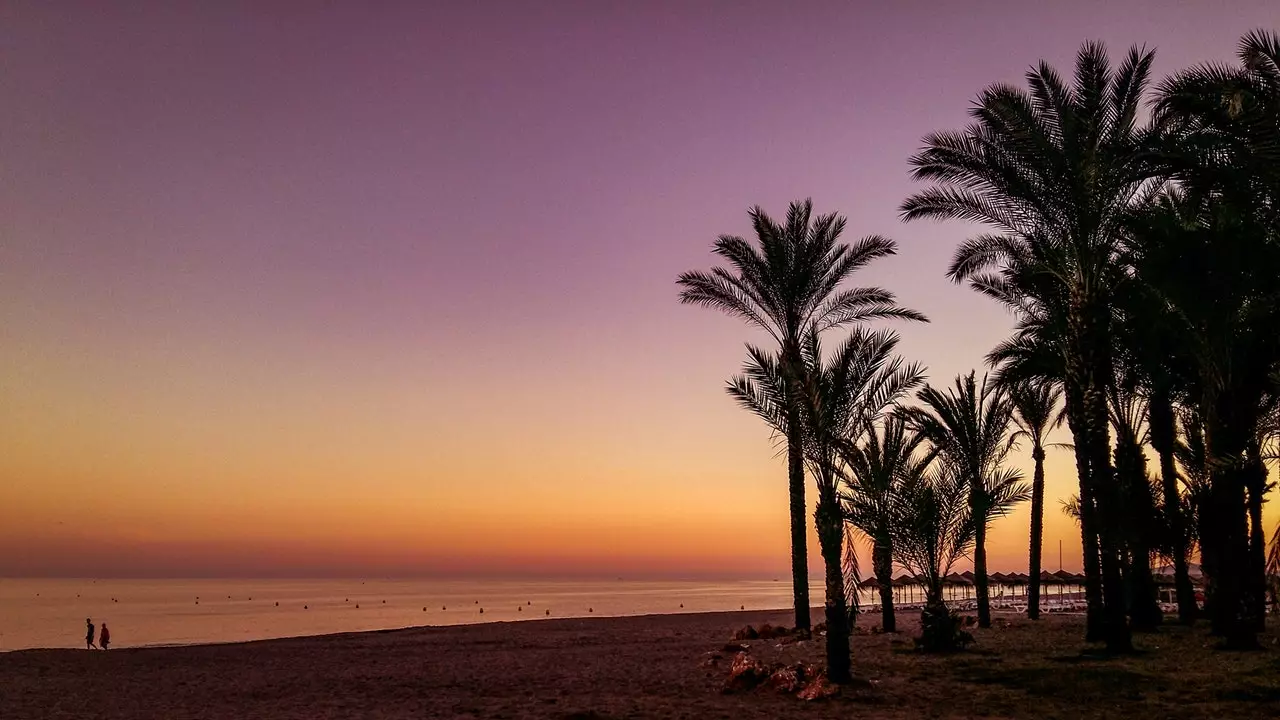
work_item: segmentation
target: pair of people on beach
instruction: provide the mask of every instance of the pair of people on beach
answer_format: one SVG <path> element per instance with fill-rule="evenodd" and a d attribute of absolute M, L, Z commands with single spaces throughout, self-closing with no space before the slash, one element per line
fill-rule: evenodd
<path fill-rule="evenodd" d="M 104 650 L 108 649 L 110 641 L 110 634 L 105 621 L 102 625 L 101 631 L 98 637 L 98 646 L 95 645 L 95 627 L 90 618 L 86 618 L 86 624 L 87 630 L 86 639 L 87 649 L 93 649 L 99 646 Z"/>

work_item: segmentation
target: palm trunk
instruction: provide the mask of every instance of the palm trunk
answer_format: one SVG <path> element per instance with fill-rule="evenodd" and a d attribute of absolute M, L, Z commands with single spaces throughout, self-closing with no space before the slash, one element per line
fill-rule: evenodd
<path fill-rule="evenodd" d="M 979 628 L 991 628 L 991 615 L 989 598 L 985 544 L 986 534 L 986 522 L 980 519 L 976 525 L 974 560 L 974 572 L 977 597 L 978 619 Z"/>
<path fill-rule="evenodd" d="M 1105 617 L 1105 640 L 1108 651 L 1116 654 L 1132 651 L 1132 642 L 1126 614 L 1124 583 L 1120 560 L 1122 518 L 1118 512 L 1120 505 L 1110 464 L 1109 420 L 1105 396 L 1100 387 L 1086 394 L 1090 420 L 1090 455 L 1091 481 L 1095 490 L 1095 502 L 1098 507 L 1098 542 L 1103 583 L 1103 606 Z"/>
<path fill-rule="evenodd" d="M 1085 429 L 1082 393 L 1078 386 L 1068 382 L 1064 391 L 1068 412 L 1068 426 L 1072 432 L 1079 485 L 1081 534 L 1083 549 L 1083 569 L 1085 576 L 1086 620 L 1086 642 L 1097 642 L 1104 638 L 1105 615 L 1103 601 L 1101 565 L 1097 529 L 1098 523 L 1088 449 L 1088 435 Z M 1039 592 L 1039 574 L 1031 578 Z"/>
<path fill-rule="evenodd" d="M 791 558 L 795 623 L 798 630 L 809 632 L 811 625 L 808 575 L 807 526 L 805 495 L 805 475 L 802 440 L 802 431 L 797 412 L 792 416 L 788 421 L 788 461 L 790 506 Z"/>
<path fill-rule="evenodd" d="M 1045 482 L 1044 469 L 1045 452 L 1037 436 L 1032 455 L 1035 464 L 1032 491 L 1029 566 L 1030 583 L 1029 581 L 1027 612 L 1028 618 L 1034 620 L 1039 618 L 1040 577 L 1042 556 L 1043 524 Z"/>
<path fill-rule="evenodd" d="M 1265 628 L 1267 578 L 1266 573 L 1266 541 L 1262 515 L 1262 507 L 1266 490 L 1267 469 L 1262 459 L 1260 445 L 1256 439 L 1250 442 L 1247 451 L 1249 538 L 1249 556 L 1247 577 L 1250 582 L 1250 600 L 1252 604 L 1251 614 L 1256 632 L 1262 632 Z"/>
<path fill-rule="evenodd" d="M 1160 465 L 1164 511 L 1172 538 L 1175 590 L 1178 602 L 1179 622 L 1185 624 L 1193 624 L 1197 613 L 1193 586 L 1189 576 L 1186 520 L 1182 508 L 1174 456 L 1177 429 L 1172 403 L 1166 388 L 1158 384 L 1150 402 L 1149 415 L 1151 443 L 1157 452 Z"/>
<path fill-rule="evenodd" d="M 842 545 L 844 536 L 843 519 L 832 479 L 828 487 L 820 489 L 819 507 L 815 513 L 815 517 L 825 568 L 825 583 L 826 587 L 825 612 L 827 626 L 826 645 L 828 679 L 834 683 L 848 683 L 851 679 L 851 669 L 848 612 L 845 600 Z"/>
<path fill-rule="evenodd" d="M 892 548 L 889 538 L 882 536 L 876 539 L 873 549 L 873 561 L 876 577 L 879 584 L 879 592 L 881 601 L 882 617 L 881 625 L 884 632 L 896 632 L 896 620 L 895 616 L 892 580 Z"/>
<path fill-rule="evenodd" d="M 1125 579 L 1128 585 L 1129 611 L 1133 630 L 1152 631 L 1162 622 L 1162 614 L 1156 598 L 1156 590 L 1151 568 L 1151 532 L 1150 519 L 1154 516 L 1143 450 L 1127 435 L 1117 441 L 1115 456 L 1117 483 L 1124 495 L 1124 517 L 1128 518 L 1128 566 Z"/>
<path fill-rule="evenodd" d="M 1086 293 L 1071 298 L 1071 309 L 1068 315 L 1067 362 L 1068 381 L 1080 392 L 1081 427 L 1086 441 L 1084 449 L 1087 454 L 1090 486 L 1097 512 L 1096 532 L 1102 581 L 1102 606 L 1105 619 L 1104 630 L 1106 644 L 1109 652 L 1129 652 L 1132 648 L 1124 600 L 1124 587 L 1119 554 L 1121 550 L 1119 504 L 1110 466 L 1110 416 L 1106 393 L 1107 384 L 1113 375 L 1111 357 L 1110 316 L 1106 305 L 1086 289 Z"/>
<path fill-rule="evenodd" d="M 1251 618 L 1253 606 L 1250 600 L 1251 582 L 1249 578 L 1250 556 L 1246 493 L 1248 469 L 1243 457 L 1251 434 L 1242 431 L 1231 398 L 1225 393 L 1218 392 L 1207 398 L 1204 407 L 1208 409 L 1205 421 L 1206 441 L 1211 468 L 1210 506 L 1214 538 L 1211 548 L 1214 555 L 1214 590 L 1210 609 L 1214 630 L 1224 636 L 1226 647 L 1233 649 L 1250 649 L 1257 646 L 1255 623 Z"/>

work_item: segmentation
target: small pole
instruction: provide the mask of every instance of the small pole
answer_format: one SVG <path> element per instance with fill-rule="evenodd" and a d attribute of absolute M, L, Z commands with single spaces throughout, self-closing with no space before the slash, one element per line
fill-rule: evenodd
<path fill-rule="evenodd" d="M 1063 568 L 1062 565 L 1062 542 L 1060 538 L 1059 543 L 1059 571 L 1061 572 Z"/>

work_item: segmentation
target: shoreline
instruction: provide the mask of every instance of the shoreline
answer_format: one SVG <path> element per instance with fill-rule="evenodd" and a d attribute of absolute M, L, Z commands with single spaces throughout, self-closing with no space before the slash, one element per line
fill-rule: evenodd
<path fill-rule="evenodd" d="M 38 647 L 0 650 L 0 656 L 24 653 L 66 653 L 123 652 L 128 651 L 239 646 L 279 642 L 305 641 L 381 635 L 391 633 L 513 626 L 571 621 L 602 621 L 624 619 L 650 620 L 671 617 L 680 618 L 691 617 L 712 619 L 718 616 L 732 615 L 755 616 L 763 615 L 772 616 L 791 615 L 791 608 L 775 609 L 673 612 L 669 613 L 604 614 L 570 615 L 555 617 L 537 617 L 515 620 L 490 620 L 463 623 L 410 625 L 374 629 L 354 630 L 238 640 L 180 643 L 156 643 L 133 645 L 112 644 L 112 649 L 107 651 L 60 647 Z M 817 606 L 811 609 L 812 616 L 821 622 L 823 607 Z"/>

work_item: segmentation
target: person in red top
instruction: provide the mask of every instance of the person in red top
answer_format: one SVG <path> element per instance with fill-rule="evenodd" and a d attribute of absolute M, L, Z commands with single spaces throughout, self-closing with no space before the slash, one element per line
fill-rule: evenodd
<path fill-rule="evenodd" d="M 110 642 L 110 634 L 105 621 L 102 625 L 99 637 L 99 644 L 102 650 L 107 650 Z"/>

